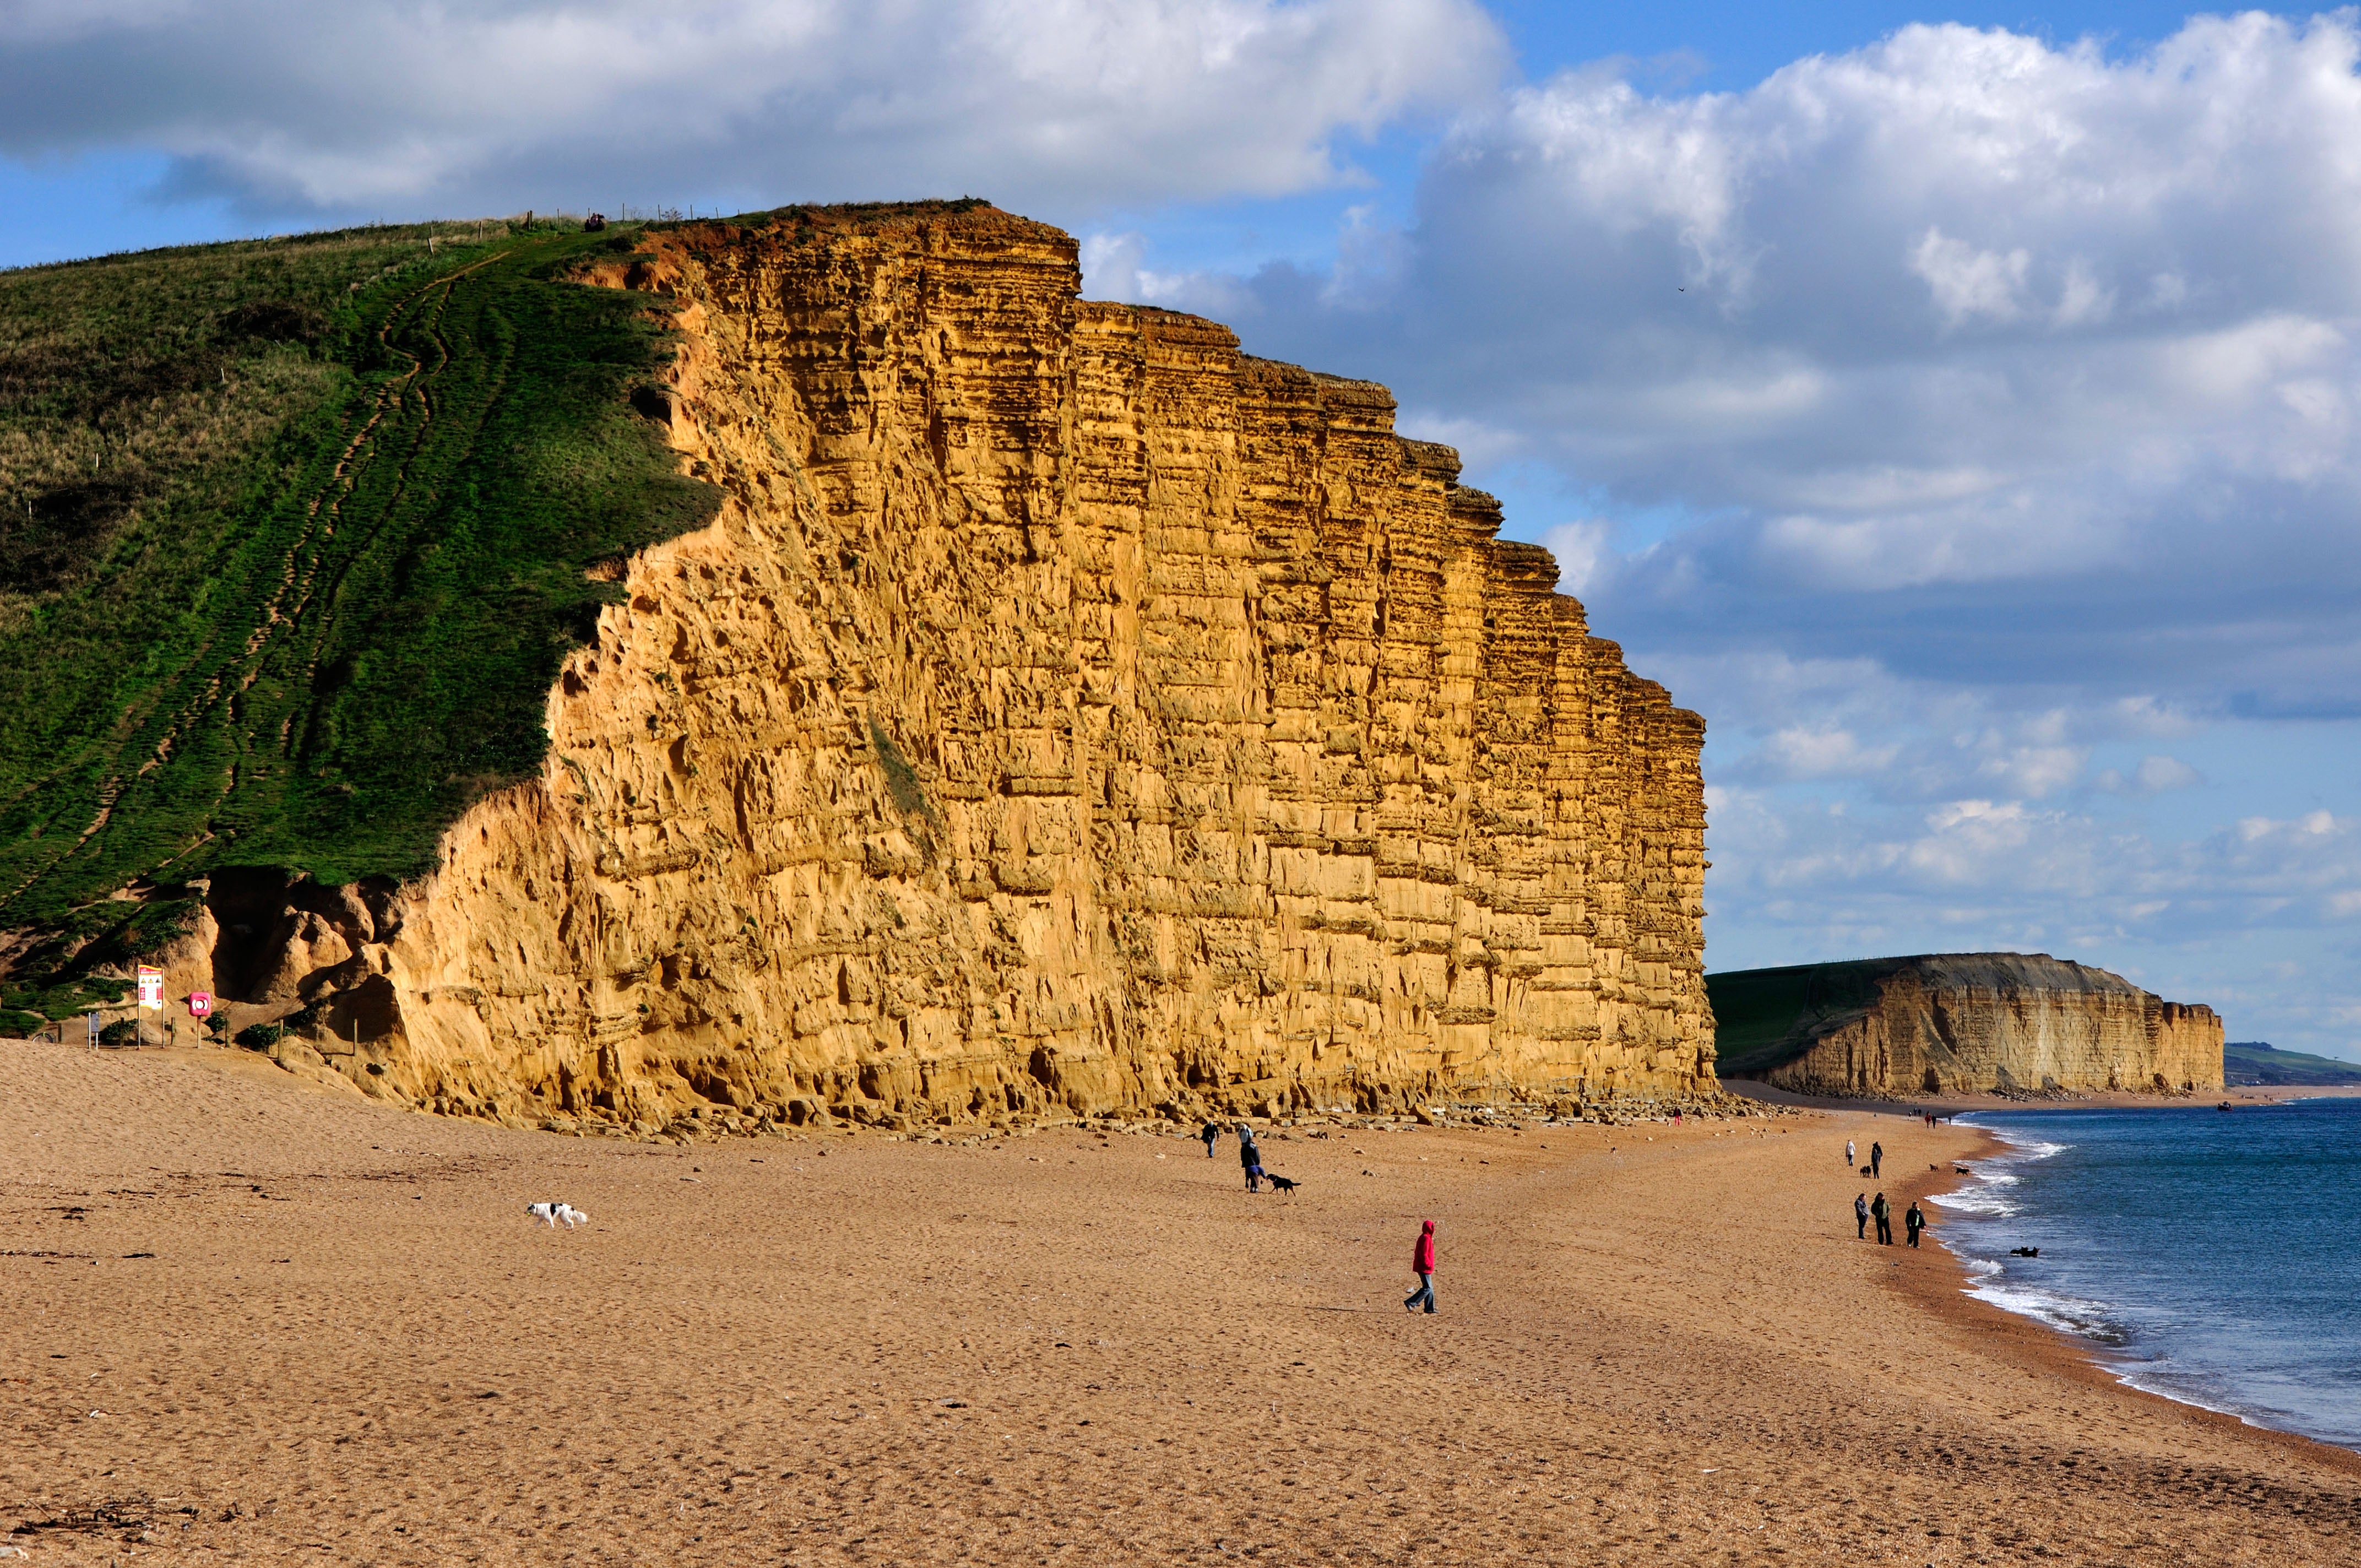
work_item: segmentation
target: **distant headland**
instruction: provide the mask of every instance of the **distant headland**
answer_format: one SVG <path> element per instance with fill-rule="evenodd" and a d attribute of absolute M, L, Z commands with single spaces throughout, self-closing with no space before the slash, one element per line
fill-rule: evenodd
<path fill-rule="evenodd" d="M 2029 1094 L 2106 1091 L 2187 1094 L 2224 1086 L 2224 1025 L 2211 1007 L 2166 1002 L 2110 971 L 2040 954 L 1976 953 L 1886 958 L 1709 974 L 1707 982 L 1717 1021 L 1721 1074 L 1813 1094 L 1876 1097 L 1994 1091 Z"/>

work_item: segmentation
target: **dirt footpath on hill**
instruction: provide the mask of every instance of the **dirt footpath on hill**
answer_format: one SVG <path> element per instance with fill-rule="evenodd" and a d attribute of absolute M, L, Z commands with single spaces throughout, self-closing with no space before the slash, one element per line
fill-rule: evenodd
<path fill-rule="evenodd" d="M 1883 1141 L 1897 1209 L 1978 1135 L 1855 1113 L 1670 1126 L 1266 1135 L 1267 1165 L 1303 1182 L 1295 1198 L 1244 1192 L 1234 1143 L 1064 1131 L 967 1149 L 855 1139 L 649 1146 L 431 1120 L 308 1090 L 279 1071 L 9 1045 L 0 1058 L 0 1538 L 41 1563 L 303 1561 L 401 1563 L 1104 1563 L 1246 1558 L 1273 1563 L 2323 1563 L 2347 1562 L 2361 1514 L 2361 1464 L 2125 1390 L 2081 1369 L 2054 1339 L 1957 1298 L 1947 1255 L 1855 1242 L 1843 1140 Z M 1438 1221 L 1440 1314 L 1401 1311 L 1420 1218 Z M 522 1212 L 542 1198 L 587 1210 L 588 1229 L 550 1232 Z"/>

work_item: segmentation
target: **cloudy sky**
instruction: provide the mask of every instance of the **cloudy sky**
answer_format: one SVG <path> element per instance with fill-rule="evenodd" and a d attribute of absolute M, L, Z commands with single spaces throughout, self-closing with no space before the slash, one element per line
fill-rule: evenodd
<path fill-rule="evenodd" d="M 2020 948 L 2083 959 L 2226 1014 L 2231 1036 L 2361 1058 L 2361 15 L 2191 13 L 2143 4 L 1606 7 L 1439 0 L 490 0 L 462 8 L 402 0 L 0 0 L 0 265 L 351 220 L 660 203 L 737 210 L 801 201 L 979 193 L 1082 236 L 1090 293 L 1199 310 L 1233 323 L 1253 351 L 1389 382 L 1407 432 L 1454 442 L 1510 507 L 1509 533 L 1551 544 L 1598 629 L 1710 722 L 1712 968 L 1931 949 Z"/>

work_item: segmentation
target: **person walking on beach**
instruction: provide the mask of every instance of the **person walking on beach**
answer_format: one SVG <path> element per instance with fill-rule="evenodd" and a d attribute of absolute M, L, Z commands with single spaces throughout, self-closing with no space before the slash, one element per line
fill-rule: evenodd
<path fill-rule="evenodd" d="M 1846 1162 L 1849 1171 L 1857 1166 L 1856 1145 L 1852 1140 L 1848 1140 L 1845 1148 Z"/>
<path fill-rule="evenodd" d="M 1879 1178 L 1883 1155 L 1882 1143 L 1873 1142 L 1870 1155 L 1871 1171 L 1873 1179 Z"/>
<path fill-rule="evenodd" d="M 1214 1157 L 1216 1145 L 1221 1135 L 1217 1124 L 1209 1119 L 1203 1125 L 1200 1135 L 1206 1147 L 1209 1159 Z"/>
<path fill-rule="evenodd" d="M 1905 1213 L 1905 1218 L 1908 1246 L 1915 1249 L 1920 1246 L 1920 1234 L 1927 1223 L 1926 1216 L 1915 1200 Z"/>
<path fill-rule="evenodd" d="M 1870 1211 L 1865 1193 L 1857 1193 L 1854 1208 L 1857 1223 L 1857 1239 L 1866 1239 L 1867 1226 L 1870 1216 Z"/>
<path fill-rule="evenodd" d="M 1247 1190 L 1258 1193 L 1262 1172 L 1259 1151 L 1253 1135 L 1252 1129 L 1241 1123 L 1239 1128 L 1241 1157 Z"/>
<path fill-rule="evenodd" d="M 1406 1311 L 1416 1311 L 1422 1302 L 1424 1312 L 1431 1314 L 1437 1311 L 1432 1277 L 1435 1268 L 1434 1223 L 1431 1219 L 1422 1222 L 1421 1234 L 1414 1246 L 1412 1266 L 1420 1286 L 1404 1301 Z"/>
<path fill-rule="evenodd" d="M 1876 1222 L 1878 1245 L 1893 1245 L 1891 1207 L 1884 1194 L 1881 1190 L 1871 1206 L 1871 1212 Z"/>

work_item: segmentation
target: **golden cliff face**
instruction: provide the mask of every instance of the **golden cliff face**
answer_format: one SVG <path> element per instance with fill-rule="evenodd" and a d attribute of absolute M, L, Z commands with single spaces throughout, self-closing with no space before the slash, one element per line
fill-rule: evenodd
<path fill-rule="evenodd" d="M 2208 1006 L 2167 1003 L 2110 972 L 2039 955 L 1977 954 L 1917 959 L 1883 981 L 1877 1001 L 1861 1014 L 1832 1028 L 1795 1058 L 1762 1075 L 1767 1083 L 1811 1093 L 1876 1096 L 2020 1090 L 2122 1091 L 2174 1093 L 2219 1090 L 2224 1083 L 2222 1021 Z"/>
<path fill-rule="evenodd" d="M 647 237 L 645 258 L 598 280 L 651 291 L 685 334 L 671 409 L 675 445 L 729 497 L 716 523 L 622 567 L 627 593 L 551 696 L 545 774 L 478 806 L 450 833 L 440 873 L 390 899 L 302 889 L 245 983 L 254 999 L 325 993 L 338 1065 L 366 1088 L 446 1109 L 661 1124 L 691 1109 L 712 1120 L 990 1121 L 1053 1112 L 1379 1110 L 1441 1097 L 1685 1095 L 1713 1091 L 1711 1023 L 1702 984 L 1702 725 L 1590 635 L 1545 551 L 1497 541 L 1498 504 L 1457 484 L 1455 453 L 1396 436 L 1386 390 L 1247 357 L 1222 326 L 1156 310 L 1081 302 L 1073 242 L 1060 231 L 986 210 L 792 214 L 757 232 L 710 225 Z M 182 961 L 218 950 L 219 916 Z"/>

